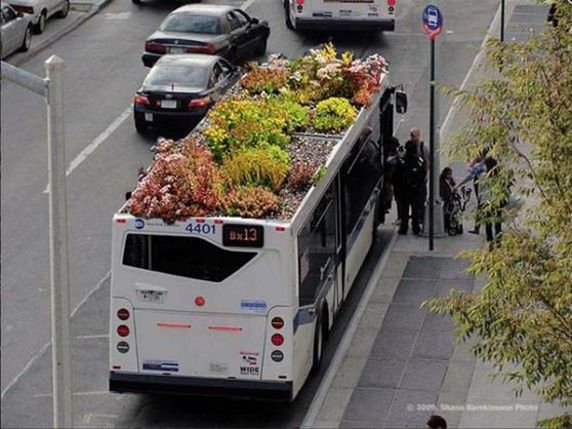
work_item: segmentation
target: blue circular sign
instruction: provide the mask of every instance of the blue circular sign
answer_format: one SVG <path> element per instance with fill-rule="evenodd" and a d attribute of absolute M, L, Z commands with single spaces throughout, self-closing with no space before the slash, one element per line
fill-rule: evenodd
<path fill-rule="evenodd" d="M 436 6 L 432 5 L 428 5 L 424 10 L 422 15 L 423 23 L 423 27 L 425 31 L 431 38 L 435 38 L 439 34 L 440 34 L 443 28 L 443 16 L 440 11 Z"/>

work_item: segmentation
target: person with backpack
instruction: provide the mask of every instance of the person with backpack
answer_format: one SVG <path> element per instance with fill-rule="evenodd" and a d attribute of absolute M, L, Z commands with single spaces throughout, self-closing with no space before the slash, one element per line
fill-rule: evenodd
<path fill-rule="evenodd" d="M 429 152 L 426 148 L 422 139 L 421 138 L 421 132 L 419 128 L 415 127 L 410 130 L 410 140 L 407 142 L 412 142 L 415 144 L 416 152 L 417 156 L 423 159 L 424 163 L 424 178 L 420 198 L 422 202 L 421 209 L 418 214 L 420 216 L 417 220 L 421 228 L 424 223 L 425 213 L 425 207 L 428 193 L 427 189 L 427 185 L 429 176 Z"/>
<path fill-rule="evenodd" d="M 398 207 L 398 216 L 401 221 L 400 224 L 399 234 L 403 235 L 407 234 L 408 226 L 411 212 L 412 227 L 414 234 L 421 235 L 421 225 L 419 221 L 422 212 L 423 214 L 424 196 L 423 189 L 426 188 L 425 181 L 426 170 L 424 158 L 418 156 L 417 146 L 414 142 L 408 141 L 405 146 L 405 157 L 397 163 L 395 167 L 394 178 L 394 190 Z"/>

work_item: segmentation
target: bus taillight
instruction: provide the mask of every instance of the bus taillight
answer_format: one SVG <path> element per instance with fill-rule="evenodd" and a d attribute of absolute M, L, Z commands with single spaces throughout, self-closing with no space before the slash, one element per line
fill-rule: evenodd
<path fill-rule="evenodd" d="M 281 346 L 284 342 L 284 337 L 280 334 L 275 334 L 271 336 L 271 341 L 274 346 Z"/>
<path fill-rule="evenodd" d="M 121 325 L 117 328 L 117 332 L 119 336 L 124 337 L 128 336 L 130 332 L 129 327 L 125 325 Z"/>
<path fill-rule="evenodd" d="M 272 327 L 275 329 L 281 329 L 284 325 L 284 320 L 280 317 L 274 317 L 271 322 Z"/>
<path fill-rule="evenodd" d="M 130 314 L 127 308 L 120 308 L 117 312 L 117 316 L 120 320 L 124 321 L 130 318 Z"/>

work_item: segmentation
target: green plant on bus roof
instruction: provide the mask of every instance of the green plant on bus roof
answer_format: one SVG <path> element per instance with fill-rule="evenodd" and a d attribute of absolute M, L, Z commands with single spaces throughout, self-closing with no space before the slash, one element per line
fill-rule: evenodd
<path fill-rule="evenodd" d="M 323 165 L 322 163 L 316 171 L 313 177 L 313 185 L 317 185 L 322 180 L 326 173 L 326 168 L 324 164 Z"/>
<path fill-rule="evenodd" d="M 252 64 L 249 71 L 241 80 L 239 84 L 251 94 L 256 94 L 265 93 L 269 94 L 278 93 L 280 89 L 286 86 L 288 79 L 288 72 L 285 68 L 261 67 L 256 64 Z"/>
<path fill-rule="evenodd" d="M 282 186 L 288 174 L 290 166 L 289 154 L 279 147 L 266 144 L 262 144 L 255 148 L 251 148 L 243 149 L 232 155 L 225 158 L 222 167 L 222 175 L 228 182 L 231 187 L 246 186 L 260 186 L 268 188 L 274 192 L 278 192 Z"/>
<path fill-rule="evenodd" d="M 300 191 L 304 190 L 309 187 L 313 182 L 315 174 L 317 170 L 315 163 L 311 162 L 296 162 L 292 167 L 288 177 L 288 186 L 292 189 L 296 191 Z"/>
<path fill-rule="evenodd" d="M 238 216 L 248 218 L 264 218 L 276 213 L 279 211 L 281 203 L 279 197 L 264 187 L 246 187 L 242 186 L 230 190 L 225 196 L 222 202 L 223 213 L 228 216 Z"/>
<path fill-rule="evenodd" d="M 275 114 L 268 106 L 268 102 L 263 99 L 252 100 L 244 99 L 230 99 L 219 102 L 209 113 L 210 124 L 203 132 L 216 159 L 219 162 L 230 153 L 243 148 L 255 147 L 261 143 L 267 143 L 285 148 L 291 138 L 283 131 L 287 128 L 288 122 L 284 116 Z"/>
<path fill-rule="evenodd" d="M 357 114 L 357 111 L 347 99 L 339 97 L 333 97 L 318 103 L 315 110 L 315 115 L 312 124 L 317 131 L 321 132 L 334 133 L 341 132 L 353 123 Z"/>

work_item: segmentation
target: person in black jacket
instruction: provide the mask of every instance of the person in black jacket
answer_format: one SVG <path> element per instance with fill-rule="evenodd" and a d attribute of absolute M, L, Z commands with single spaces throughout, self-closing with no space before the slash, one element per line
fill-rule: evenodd
<path fill-rule="evenodd" d="M 417 147 L 414 142 L 408 141 L 405 146 L 405 155 L 404 159 L 397 163 L 394 175 L 394 189 L 398 206 L 398 215 L 401 222 L 399 234 L 403 235 L 407 234 L 409 220 L 411 210 L 412 227 L 414 234 L 419 235 L 421 231 L 419 220 L 422 212 L 423 212 L 424 196 L 423 190 L 425 186 L 425 160 L 417 154 Z"/>
<path fill-rule="evenodd" d="M 445 231 L 449 231 L 450 225 L 450 215 L 448 211 L 447 212 L 447 207 L 453 197 L 455 190 L 456 185 L 453 177 L 453 173 L 451 167 L 445 167 L 441 173 L 439 181 L 440 187 L 440 197 L 443 203 L 444 223 Z"/>

